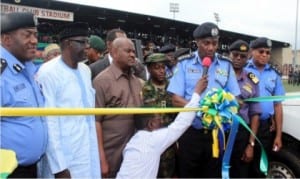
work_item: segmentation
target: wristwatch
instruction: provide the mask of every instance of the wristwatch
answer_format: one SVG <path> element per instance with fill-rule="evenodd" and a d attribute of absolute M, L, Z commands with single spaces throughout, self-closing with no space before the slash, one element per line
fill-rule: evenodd
<path fill-rule="evenodd" d="M 253 141 L 249 141 L 249 145 L 252 147 L 256 146 L 255 145 L 255 142 Z"/>

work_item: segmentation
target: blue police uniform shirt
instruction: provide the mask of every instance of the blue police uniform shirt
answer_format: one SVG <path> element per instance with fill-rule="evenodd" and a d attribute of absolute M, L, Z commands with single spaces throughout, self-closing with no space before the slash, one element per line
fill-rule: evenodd
<path fill-rule="evenodd" d="M 268 64 L 265 65 L 264 70 L 260 72 L 253 62 L 252 58 L 248 63 L 245 68 L 247 71 L 252 72 L 256 75 L 259 80 L 259 90 L 260 96 L 270 96 L 285 95 L 285 91 L 280 75 L 278 75 L 276 71 Z M 260 103 L 262 111 L 262 112 L 260 116 L 260 120 L 265 120 L 269 119 L 273 114 L 274 116 L 274 102 L 262 102 Z"/>
<path fill-rule="evenodd" d="M 44 153 L 46 149 L 47 137 L 47 128 L 43 118 L 39 116 L 34 117 L 28 116 L 5 117 L 1 116 L 1 135 L 0 133 L 1 141 L 0 147 L 3 149 L 9 149 L 15 151 L 19 165 L 24 166 L 30 165 L 36 163 Z M 36 71 L 36 66 L 30 61 L 26 62 L 23 64 L 19 61 L 9 52 L 0 45 L 1 53 L 1 59 L 5 59 L 7 65 L 1 75 L 1 82 L 0 86 L 1 92 L 1 107 L 44 107 L 44 98 L 38 84 L 34 79 L 34 75 Z"/>
<path fill-rule="evenodd" d="M 202 76 L 203 70 L 202 61 L 198 54 L 198 51 L 193 52 L 194 55 L 187 59 L 181 61 L 177 64 L 177 68 L 174 73 L 170 81 L 167 91 L 173 94 L 180 96 L 189 101 L 191 98 L 194 91 L 195 86 L 198 81 Z M 208 71 L 208 85 L 206 89 L 200 96 L 204 98 L 207 92 L 213 88 L 217 88 L 217 89 L 221 88 L 231 93 L 235 96 L 238 96 L 240 93 L 240 91 L 234 71 L 230 62 L 226 60 L 219 59 L 218 55 L 216 53 Z M 201 121 L 198 119 L 194 119 L 192 126 L 197 129 L 201 129 L 202 127 Z"/>
<path fill-rule="evenodd" d="M 173 70 L 166 66 L 165 68 L 166 74 L 166 78 L 169 79 L 173 76 Z"/>

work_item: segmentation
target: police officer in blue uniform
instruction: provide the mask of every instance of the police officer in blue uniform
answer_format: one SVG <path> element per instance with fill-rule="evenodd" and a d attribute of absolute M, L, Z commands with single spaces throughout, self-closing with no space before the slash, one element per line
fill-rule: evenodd
<path fill-rule="evenodd" d="M 271 53 L 272 42 L 268 38 L 262 37 L 258 38 L 250 43 L 250 47 L 252 52 L 252 57 L 246 67 L 246 70 L 255 74 L 260 80 L 259 84 L 260 96 L 270 96 L 285 95 L 285 90 L 281 78 L 280 74 L 272 65 L 268 64 L 270 59 Z M 269 152 L 273 149 L 274 153 L 278 151 L 282 148 L 282 125 L 283 111 L 281 102 L 261 102 L 262 112 L 260 116 L 260 126 L 258 132 L 258 136 L 263 144 L 267 152 Z M 264 177 L 264 175 L 259 172 L 259 153 L 260 155 L 259 147 L 256 146 L 255 150 L 254 161 L 254 165 L 256 173 L 254 177 Z M 275 123 L 275 139 L 270 130 L 272 121 L 276 122 Z"/>
<path fill-rule="evenodd" d="M 1 82 L 0 86 L 1 96 L 1 107 L 43 107 L 44 103 L 44 99 L 40 89 L 34 78 L 37 69 L 32 60 L 35 56 L 37 45 L 37 20 L 33 14 L 25 12 L 19 13 L 1 14 L 1 70 Z M 0 136 L 1 140 L 0 145 L 1 149 L 6 149 L 13 150 L 16 154 L 18 162 L 18 166 L 15 170 L 9 177 L 18 178 L 34 178 L 37 176 L 36 169 L 36 165 L 40 158 L 45 153 L 47 138 L 47 129 L 42 117 L 38 116 L 24 116 L 6 117 L 0 116 L 1 122 L 0 124 L 1 128 Z"/>
<path fill-rule="evenodd" d="M 174 53 L 176 49 L 175 45 L 171 44 L 166 44 L 168 45 L 165 45 L 159 49 L 159 52 L 162 53 L 166 54 L 166 56 L 168 60 L 166 64 L 166 78 L 169 79 L 173 76 L 173 74 L 175 67 L 177 63 L 176 59 L 174 57 Z"/>
<path fill-rule="evenodd" d="M 233 95 L 238 96 L 240 93 L 239 87 L 230 60 L 226 59 L 220 55 L 216 53 L 219 41 L 219 28 L 213 23 L 207 22 L 200 25 L 194 30 L 193 35 L 196 41 L 198 48 L 192 55 L 178 63 L 176 71 L 171 79 L 167 90 L 172 94 L 172 101 L 174 106 L 179 107 L 183 107 L 191 98 L 194 89 L 197 82 L 203 75 L 204 68 L 201 61 L 206 57 L 211 58 L 212 62 L 208 70 L 207 78 L 208 80 L 208 84 L 206 90 L 200 95 L 203 99 L 207 92 L 213 88 L 222 88 L 232 93 Z M 203 177 L 208 178 L 213 177 L 213 178 L 221 176 L 221 158 L 212 158 L 212 144 L 213 140 L 211 131 L 203 128 L 200 119 L 196 118 L 191 126 L 183 135 L 179 140 L 179 177 L 188 178 L 195 178 Z"/>
<path fill-rule="evenodd" d="M 248 43 L 242 40 L 237 40 L 228 47 L 230 52 L 229 57 L 232 61 L 234 70 L 236 74 L 241 93 L 238 97 L 240 102 L 240 107 L 238 113 L 241 118 L 246 122 L 256 136 L 259 125 L 259 116 L 261 113 L 261 108 L 259 102 L 245 102 L 242 100 L 249 98 L 254 98 L 259 96 L 259 85 L 258 87 L 259 79 L 251 72 L 247 72 L 244 68 L 247 61 L 249 47 Z M 234 145 L 231 157 L 230 166 L 230 178 L 249 178 L 249 172 L 250 164 L 253 159 L 254 153 L 255 140 L 254 136 L 249 133 L 242 125 L 240 125 L 236 136 Z"/>

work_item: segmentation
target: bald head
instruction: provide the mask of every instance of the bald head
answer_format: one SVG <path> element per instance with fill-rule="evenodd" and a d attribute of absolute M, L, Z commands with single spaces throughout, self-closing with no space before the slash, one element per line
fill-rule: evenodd
<path fill-rule="evenodd" d="M 125 44 L 129 43 L 133 45 L 133 43 L 129 38 L 125 37 L 119 37 L 115 39 L 112 44 L 112 48 L 120 48 L 120 47 L 125 45 Z"/>
<path fill-rule="evenodd" d="M 124 70 L 126 71 L 135 64 L 135 50 L 133 42 L 129 39 L 125 37 L 119 37 L 114 40 L 112 44 L 112 54 L 111 54 L 114 60 L 113 59 L 114 64 L 124 71 Z"/>

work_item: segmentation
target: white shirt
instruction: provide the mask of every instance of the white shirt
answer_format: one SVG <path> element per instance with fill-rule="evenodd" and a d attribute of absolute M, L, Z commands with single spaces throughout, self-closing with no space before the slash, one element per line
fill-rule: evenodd
<path fill-rule="evenodd" d="M 139 130 L 130 140 L 123 151 L 123 161 L 120 169 L 117 175 L 117 178 L 124 178 L 128 179 L 137 178 L 156 178 L 157 176 L 159 166 L 160 156 L 163 152 L 181 136 L 187 129 L 191 124 L 194 118 L 195 118 L 196 112 L 180 112 L 174 121 L 168 127 L 159 129 L 154 131 Z M 198 94 L 194 93 L 191 100 L 185 107 L 198 107 L 199 105 L 200 96 Z"/>
<path fill-rule="evenodd" d="M 54 178 L 54 174 L 66 169 L 70 171 L 72 178 L 81 178 L 85 177 L 90 178 L 100 178 L 100 168 L 99 157 L 94 116 L 47 116 L 46 121 L 49 138 L 45 157 L 42 158 L 39 167 L 38 177 L 47 178 Z M 66 65 L 59 55 L 58 57 L 42 65 L 37 74 L 37 79 L 42 89 L 45 99 L 45 107 L 70 108 L 93 108 L 95 105 L 95 91 L 92 87 L 91 80 L 91 73 L 87 65 L 79 63 L 77 69 L 73 69 Z"/>
<path fill-rule="evenodd" d="M 109 64 L 112 64 L 113 60 L 112 56 L 111 56 L 109 52 L 108 55 Z"/>

